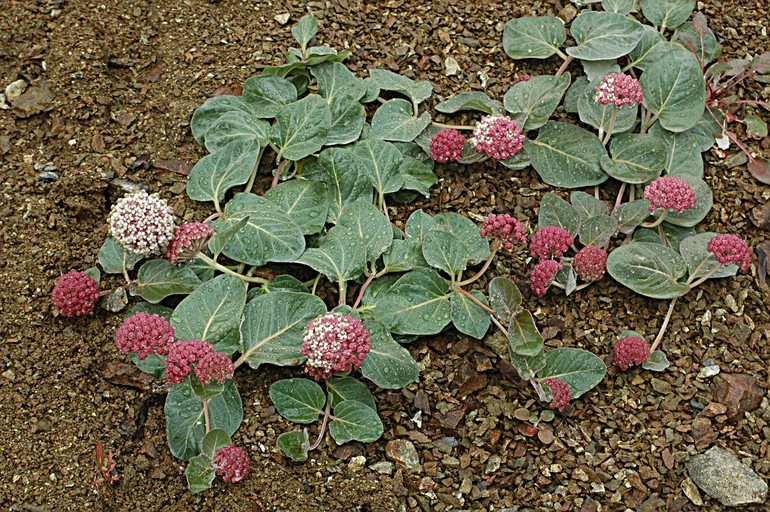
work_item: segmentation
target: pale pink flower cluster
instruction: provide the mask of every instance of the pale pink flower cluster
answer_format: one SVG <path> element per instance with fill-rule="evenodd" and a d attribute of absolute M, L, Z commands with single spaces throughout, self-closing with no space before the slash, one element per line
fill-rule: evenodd
<path fill-rule="evenodd" d="M 610 73 L 604 77 L 602 81 L 595 89 L 596 93 L 594 97 L 595 102 L 600 105 L 607 105 L 611 104 L 618 107 L 636 105 L 642 103 L 643 99 L 642 91 L 638 81 L 634 78 L 628 75 L 620 73 Z"/>
<path fill-rule="evenodd" d="M 473 136 L 470 140 L 477 151 L 496 160 L 503 160 L 512 157 L 522 149 L 525 138 L 516 122 L 506 116 L 498 114 L 499 115 L 484 116 L 474 129 Z"/>
<path fill-rule="evenodd" d="M 719 263 L 724 264 L 732 263 L 739 266 L 740 270 L 747 270 L 750 264 L 751 255 L 748 246 L 743 240 L 736 236 L 731 234 L 720 234 L 711 239 L 707 245 L 707 249 L 713 254 Z"/>
<path fill-rule="evenodd" d="M 143 190 L 123 197 L 114 205 L 108 220 L 111 234 L 118 244 L 128 251 L 145 256 L 152 254 L 160 254 L 172 238 L 175 230 L 175 224 L 171 207 L 156 194 L 148 195 L 146 191 Z"/>
<path fill-rule="evenodd" d="M 203 249 L 210 238 L 215 232 L 213 228 L 207 224 L 199 222 L 190 222 L 177 227 L 174 233 L 173 238 L 169 243 L 166 249 L 166 256 L 171 264 L 184 263 L 191 260 L 199 252 Z"/>
<path fill-rule="evenodd" d="M 666 209 L 670 208 L 678 212 L 691 208 L 696 204 L 696 198 L 695 193 L 691 186 L 681 178 L 670 176 L 661 176 L 645 187 L 644 194 L 644 198 L 649 200 L 651 203 L 649 210 L 653 212 L 658 209 Z"/>
<path fill-rule="evenodd" d="M 307 357 L 305 371 L 316 380 L 326 379 L 336 372 L 345 372 L 350 371 L 352 367 L 360 368 L 370 349 L 371 341 L 369 333 L 364 327 L 360 319 L 337 312 L 329 312 L 309 322 L 305 329 L 301 354 Z"/>

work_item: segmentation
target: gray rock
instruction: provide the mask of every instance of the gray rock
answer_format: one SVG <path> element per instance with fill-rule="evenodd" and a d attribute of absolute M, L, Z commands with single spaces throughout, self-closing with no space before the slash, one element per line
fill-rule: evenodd
<path fill-rule="evenodd" d="M 767 496 L 767 484 L 759 476 L 730 453 L 716 446 L 711 448 L 702 454 L 693 456 L 686 464 L 688 474 L 698 487 L 711 497 L 717 500 L 724 506 L 737 506 L 755 503 L 764 503 Z"/>
<path fill-rule="evenodd" d="M 393 475 L 393 463 L 384 461 L 372 464 L 369 468 L 374 471 L 381 474 L 389 475 Z"/>
<path fill-rule="evenodd" d="M 54 95 L 50 87 L 45 80 L 41 80 L 37 85 L 27 88 L 25 92 L 13 100 L 9 100 L 13 107 L 13 111 L 19 118 L 27 118 L 53 108 Z"/>
<path fill-rule="evenodd" d="M 103 301 L 102 306 L 105 310 L 112 312 L 118 312 L 123 310 L 128 305 L 128 300 L 125 289 L 121 287 L 116 289 Z"/>
<path fill-rule="evenodd" d="M 392 440 L 386 444 L 386 455 L 391 459 L 401 464 L 408 470 L 419 471 L 421 468 L 418 454 L 415 447 L 411 441 L 405 440 Z"/>

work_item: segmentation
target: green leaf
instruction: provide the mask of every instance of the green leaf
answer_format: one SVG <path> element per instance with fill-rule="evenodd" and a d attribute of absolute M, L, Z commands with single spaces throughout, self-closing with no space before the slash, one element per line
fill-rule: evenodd
<path fill-rule="evenodd" d="M 666 245 L 675 251 L 679 253 L 679 246 L 682 240 L 691 236 L 695 235 L 695 231 L 693 227 L 686 228 L 673 225 L 664 221 L 662 224 L 663 236 L 661 240 L 661 235 L 658 229 L 651 229 L 647 228 L 637 229 L 633 234 L 633 241 L 645 242 L 649 242 Z"/>
<path fill-rule="evenodd" d="M 422 81 L 416 82 L 408 78 L 390 71 L 377 69 L 370 69 L 369 72 L 371 77 L 377 84 L 381 90 L 392 91 L 397 92 L 406 96 L 411 100 L 413 104 L 418 104 L 429 98 L 432 93 L 433 87 L 431 83 L 427 81 Z"/>
<path fill-rule="evenodd" d="M 285 106 L 297 101 L 297 90 L 293 84 L 288 80 L 277 76 L 261 75 L 249 78 L 243 85 L 244 92 L 243 99 L 251 108 L 253 115 L 260 118 L 274 118 Z"/>
<path fill-rule="evenodd" d="M 264 197 L 249 193 L 236 194 L 227 204 L 224 210 L 226 220 L 237 221 L 249 217 L 245 226 L 228 241 L 222 252 L 228 257 L 240 262 L 255 266 L 261 266 L 268 262 L 292 262 L 305 250 L 305 240 L 302 230 L 283 209 Z M 216 230 L 220 223 L 214 222 L 213 226 Z"/>
<path fill-rule="evenodd" d="M 693 23 L 686 23 L 679 26 L 676 30 L 672 40 L 678 41 L 691 51 L 700 62 L 702 58 L 703 63 L 707 64 L 717 59 L 722 54 L 722 47 L 719 43 L 714 33 L 706 25 L 702 40 L 693 27 L 696 17 L 700 16 L 703 22 L 706 23 L 705 17 L 702 13 L 698 12 L 693 19 Z"/>
<path fill-rule="evenodd" d="M 436 271 L 429 269 L 413 270 L 401 277 L 378 303 L 375 311 L 377 320 L 381 322 L 392 332 L 399 334 L 429 335 L 439 333 L 450 321 L 450 307 L 448 300 L 449 285 Z"/>
<path fill-rule="evenodd" d="M 126 250 L 115 241 L 113 237 L 108 237 L 100 249 L 98 255 L 99 264 L 101 265 L 105 273 L 112 274 L 119 274 L 123 273 L 124 267 L 126 271 L 133 270 L 134 266 L 143 258 L 143 255 L 131 252 Z"/>
<path fill-rule="evenodd" d="M 419 376 L 419 367 L 406 348 L 396 342 L 388 331 L 381 323 L 365 319 L 364 326 L 370 332 L 371 344 L 370 350 L 363 362 L 361 369 L 362 376 L 381 388 L 388 389 L 400 389 L 417 380 Z"/>
<path fill-rule="evenodd" d="M 333 409 L 340 403 L 347 400 L 355 401 L 363 404 L 376 411 L 376 404 L 371 393 L 365 384 L 352 377 L 347 376 L 343 377 L 334 377 L 326 380 L 327 389 L 332 402 Z"/>
<path fill-rule="evenodd" d="M 617 13 L 622 15 L 626 15 L 630 13 L 633 9 L 635 5 L 635 0 L 601 0 L 602 7 L 605 11 Z"/>
<path fill-rule="evenodd" d="M 531 357 L 527 356 L 522 356 L 512 353 L 510 355 L 511 362 L 522 380 L 527 381 L 535 377 L 538 371 L 544 367 L 546 363 L 545 352 L 542 351 L 536 355 Z"/>
<path fill-rule="evenodd" d="M 579 97 L 583 95 L 586 89 L 589 85 L 589 79 L 585 76 L 579 76 L 568 89 L 565 94 L 563 103 L 563 107 L 566 112 L 573 113 L 578 113 L 578 105 Z"/>
<path fill-rule="evenodd" d="M 704 113 L 706 96 L 705 81 L 698 62 L 692 53 L 683 49 L 677 49 L 669 52 L 647 67 L 639 81 L 644 97 L 644 106 L 657 116 L 662 127 L 672 132 L 680 132 L 690 129 L 700 121 Z"/>
<path fill-rule="evenodd" d="M 426 268 L 429 266 L 422 254 L 422 244 L 417 240 L 409 238 L 404 240 L 394 240 L 391 246 L 383 255 L 383 264 L 385 268 L 381 271 L 387 273 L 404 272 L 420 268 Z"/>
<path fill-rule="evenodd" d="M 335 148 L 330 148 L 323 151 L 319 156 L 317 165 L 305 165 L 303 169 L 303 176 L 312 181 L 316 181 L 325 184 L 331 201 L 328 214 L 327 222 L 335 222 L 344 209 L 346 205 L 362 200 L 371 202 L 373 188 L 367 173 L 362 170 L 359 160 L 355 153 L 349 149 Z"/>
<path fill-rule="evenodd" d="M 618 220 L 618 228 L 623 233 L 628 233 L 632 232 L 634 228 L 641 224 L 649 215 L 650 200 L 645 199 L 637 200 L 621 204 L 612 211 L 611 215 Z"/>
<path fill-rule="evenodd" d="M 211 253 L 214 260 L 216 260 L 226 245 L 239 231 L 245 227 L 249 220 L 249 217 L 245 217 L 238 220 L 224 220 L 216 223 L 216 232 L 209 240 L 206 246 Z"/>
<path fill-rule="evenodd" d="M 450 233 L 443 231 L 433 230 L 427 234 L 422 246 L 422 254 L 426 262 L 433 267 L 442 270 L 452 277 L 456 276 L 460 272 L 466 268 L 468 259 L 466 248 L 456 236 Z"/>
<path fill-rule="evenodd" d="M 132 284 L 129 289 L 132 296 L 138 295 L 151 303 L 157 303 L 168 296 L 176 294 L 189 294 L 201 285 L 201 281 L 192 269 L 185 266 L 179 266 L 171 265 L 167 260 L 157 259 L 145 262 L 138 271 L 136 284 Z"/>
<path fill-rule="evenodd" d="M 506 54 L 513 59 L 545 59 L 555 54 L 566 39 L 566 30 L 561 19 L 551 16 L 542 16 L 538 17 L 522 17 L 508 21 L 505 26 L 503 36 L 503 47 Z"/>
<path fill-rule="evenodd" d="M 300 46 L 303 52 L 306 50 L 307 46 L 316 34 L 318 30 L 318 27 L 315 18 L 312 13 L 308 13 L 300 19 L 298 23 L 291 30 L 292 35 Z"/>
<path fill-rule="evenodd" d="M 613 158 L 603 156 L 601 160 L 602 169 L 612 177 L 621 181 L 632 184 L 639 184 L 651 181 L 659 176 L 664 167 L 667 154 L 667 147 L 665 142 L 653 135 L 647 134 L 620 134 L 613 138 L 609 148 Z"/>
<path fill-rule="evenodd" d="M 309 74 L 306 70 L 324 63 L 331 62 L 341 62 L 351 55 L 351 51 L 344 51 L 337 53 L 336 50 L 326 47 L 314 47 L 307 50 L 307 59 L 303 60 L 298 60 L 277 66 L 265 66 L 263 69 L 263 75 L 286 77 L 291 75 L 289 79 L 294 84 L 296 89 L 303 92 L 307 89 L 307 85 L 309 78 Z M 314 48 L 320 50 L 314 54 Z M 296 49 L 290 48 L 289 51 L 295 50 L 298 53 Z"/>
<path fill-rule="evenodd" d="M 578 398 L 601 382 L 606 373 L 606 367 L 603 361 L 595 355 L 584 350 L 564 347 L 546 352 L 546 366 L 538 372 L 538 379 L 557 378 L 567 383 L 572 393 L 573 400 Z"/>
<path fill-rule="evenodd" d="M 691 14 L 695 5 L 695 0 L 641 0 L 641 9 L 643 16 L 656 27 L 675 28 L 685 22 Z"/>
<path fill-rule="evenodd" d="M 508 330 L 509 348 L 510 354 L 525 357 L 534 357 L 543 352 L 543 339 L 539 332 L 531 313 L 527 310 L 523 310 L 514 316 Z"/>
<path fill-rule="evenodd" d="M 197 108 L 192 117 L 191 124 L 191 130 L 196 140 L 200 145 L 204 145 L 206 135 L 210 127 L 221 117 L 233 111 L 241 111 L 251 115 L 256 113 L 254 107 L 240 96 L 225 95 L 210 98 L 201 106 Z"/>
<path fill-rule="evenodd" d="M 664 166 L 668 174 L 689 174 L 699 178 L 703 178 L 704 167 L 698 140 L 698 136 L 692 131 L 696 128 L 683 132 L 676 133 L 663 129 L 659 123 L 655 123 L 649 130 L 649 134 L 656 136 L 666 143 L 666 158 Z M 710 143 L 707 149 L 713 145 L 714 138 L 712 134 Z"/>
<path fill-rule="evenodd" d="M 587 85 L 578 99 L 577 106 L 578 113 L 581 121 L 597 129 L 601 129 L 606 133 L 610 131 L 614 134 L 625 132 L 631 130 L 637 121 L 638 105 L 626 106 L 618 108 L 613 105 L 599 105 L 595 100 L 595 89 L 603 77 L 598 80 Z M 611 120 L 612 112 L 617 108 L 616 118 L 613 125 Z"/>
<path fill-rule="evenodd" d="M 124 319 L 126 319 L 135 314 L 140 312 L 144 312 L 150 314 L 154 314 L 169 321 L 173 313 L 173 309 L 161 305 L 148 303 L 149 302 L 140 302 L 129 307 L 125 314 Z"/>
<path fill-rule="evenodd" d="M 571 77 L 569 72 L 557 77 L 548 75 L 535 76 L 526 81 L 522 81 L 514 85 L 505 93 L 504 100 L 505 109 L 509 112 L 527 114 L 527 119 L 523 126 L 522 131 L 538 129 L 545 124 L 556 109 L 560 102 L 562 97 L 570 85 Z"/>
<path fill-rule="evenodd" d="M 166 430 L 168 443 L 173 456 L 184 460 L 189 460 L 198 455 L 201 449 L 201 442 L 206 433 L 203 405 L 195 396 L 188 380 L 182 383 L 172 386 L 166 398 L 164 410 L 166 417 Z M 225 384 L 223 393 L 209 400 L 208 405 L 211 429 L 221 428 L 231 435 L 235 432 L 242 422 L 243 414 L 241 398 L 232 380 L 228 380 Z"/>
<path fill-rule="evenodd" d="M 206 385 L 199 381 L 194 373 L 190 375 L 189 380 L 191 387 L 198 401 L 203 402 L 221 394 L 224 389 L 224 384 L 219 382 L 213 381 Z"/>
<path fill-rule="evenodd" d="M 139 370 L 152 376 L 157 379 L 161 380 L 165 378 L 166 362 L 154 354 L 148 355 L 144 360 L 140 360 L 138 356 L 134 353 L 130 353 L 129 356 L 132 362 L 136 365 Z"/>
<path fill-rule="evenodd" d="M 570 195 L 570 202 L 572 206 L 579 214 L 582 220 L 601 215 L 605 215 L 608 214 L 608 207 L 601 201 L 588 193 L 581 191 L 573 191 Z"/>
<path fill-rule="evenodd" d="M 297 224 L 305 235 L 321 233 L 325 225 L 330 203 L 326 189 L 323 185 L 307 179 L 297 178 L 278 184 L 265 192 L 264 197 L 276 205 Z"/>
<path fill-rule="evenodd" d="M 317 421 L 326 403 L 326 396 L 322 388 L 316 383 L 310 380 L 301 378 L 279 380 L 270 386 L 269 395 L 278 413 L 285 418 L 292 422 L 305 424 Z"/>
<path fill-rule="evenodd" d="M 601 170 L 600 161 L 601 156 L 606 153 L 604 148 L 598 138 L 588 131 L 573 124 L 552 121 L 548 121 L 541 129 L 536 140 L 525 140 L 524 146 L 532 160 L 532 165 L 538 173 L 543 181 L 550 185 L 567 188 L 576 188 L 601 184 L 609 177 Z"/>
<path fill-rule="evenodd" d="M 381 195 L 398 191 L 403 185 L 404 179 L 399 170 L 402 159 L 402 155 L 394 145 L 388 142 L 370 139 L 365 139 L 354 145 L 352 150 L 358 159 L 359 166 L 368 176 L 373 187 Z"/>
<path fill-rule="evenodd" d="M 199 339 L 212 344 L 217 351 L 230 355 L 238 348 L 241 315 L 246 301 L 246 286 L 243 281 L 233 276 L 221 275 L 203 284 L 178 304 L 169 320 L 175 331 L 175 337 L 179 340 L 188 340 Z"/>
<path fill-rule="evenodd" d="M 467 110 L 483 112 L 487 114 L 498 114 L 503 112 L 503 107 L 502 103 L 489 97 L 486 93 L 479 91 L 473 91 L 471 92 L 461 92 L 441 102 L 435 106 L 435 109 L 440 112 L 449 114 Z"/>
<path fill-rule="evenodd" d="M 646 361 L 642 363 L 641 367 L 647 370 L 661 372 L 668 368 L 670 364 L 665 354 L 660 350 L 654 350 L 650 355 Z"/>
<path fill-rule="evenodd" d="M 331 100 L 329 105 L 331 118 L 329 129 L 325 145 L 343 145 L 353 142 L 358 139 L 362 131 L 365 119 L 365 111 L 361 105 L 351 96 L 347 95 L 337 96 Z"/>
<path fill-rule="evenodd" d="M 205 454 L 201 454 L 191 459 L 185 471 L 189 490 L 193 493 L 204 491 L 209 489 L 216 475 L 216 471 L 213 464 L 211 457 Z"/>
<path fill-rule="evenodd" d="M 187 194 L 192 199 L 198 201 L 211 201 L 219 203 L 223 200 L 227 191 L 231 188 L 246 183 L 257 163 L 260 155 L 260 147 L 249 140 L 235 140 L 212 154 L 203 157 L 191 170 L 186 187 Z"/>
<path fill-rule="evenodd" d="M 201 442 L 201 454 L 206 455 L 213 460 L 218 450 L 232 444 L 231 436 L 228 432 L 220 428 L 216 428 L 209 431 L 204 437 Z"/>
<path fill-rule="evenodd" d="M 738 266 L 732 263 L 723 265 L 718 262 L 707 246 L 710 240 L 718 234 L 709 231 L 685 238 L 679 245 L 679 251 L 688 267 L 689 281 L 694 281 L 714 270 L 714 268 L 720 267 L 711 278 L 722 278 L 736 275 L 738 270 Z"/>
<path fill-rule="evenodd" d="M 488 331 L 491 321 L 489 313 L 461 293 L 455 292 L 450 297 L 450 302 L 452 322 L 456 329 L 462 333 L 477 339 L 482 339 Z M 474 290 L 470 292 L 477 300 L 486 305 L 487 303 L 486 299 L 482 293 Z"/>
<path fill-rule="evenodd" d="M 328 103 L 319 95 L 310 95 L 286 106 L 276 115 L 276 124 L 271 127 L 270 139 L 279 149 L 277 158 L 297 161 L 319 151 L 326 142 L 331 124 L 331 114 Z"/>
<path fill-rule="evenodd" d="M 308 248 L 295 262 L 306 265 L 323 274 L 332 282 L 339 283 L 356 278 L 362 275 L 366 266 L 366 249 L 364 241 L 357 238 L 350 230 L 335 227 L 331 229 L 317 248 Z"/>
<path fill-rule="evenodd" d="M 615 59 L 608 60 L 588 61 L 581 61 L 584 72 L 590 83 L 597 84 L 602 81 L 607 74 L 614 73 L 621 73 L 620 68 Z"/>
<path fill-rule="evenodd" d="M 503 277 L 495 277 L 490 281 L 489 288 L 489 297 L 490 305 L 495 312 L 495 316 L 507 324 L 511 323 L 521 307 L 521 293 L 516 285 L 510 279 Z"/>
<path fill-rule="evenodd" d="M 435 224 L 431 227 L 431 231 L 442 231 L 447 232 L 455 236 L 465 248 L 465 256 L 468 260 L 469 265 L 480 263 L 486 260 L 490 254 L 489 244 L 486 238 L 481 237 L 479 228 L 473 221 L 462 215 L 455 213 L 444 213 L 436 215 L 433 219 Z"/>
<path fill-rule="evenodd" d="M 562 199 L 555 194 L 549 192 L 542 196 L 538 217 L 538 230 L 548 226 L 557 226 L 562 228 L 569 232 L 573 237 L 577 235 L 581 221 L 581 216 L 577 209 L 566 201 Z"/>
<path fill-rule="evenodd" d="M 393 232 L 389 219 L 370 202 L 358 201 L 347 206 L 337 221 L 337 228 L 349 230 L 358 239 L 364 242 L 364 248 L 366 252 L 366 259 L 369 263 L 374 261 L 391 246 L 393 239 Z"/>
<path fill-rule="evenodd" d="M 339 403 L 334 410 L 334 419 L 329 425 L 329 432 L 337 444 L 343 444 L 353 440 L 368 443 L 374 442 L 383 435 L 383 425 L 376 411 L 357 401 L 349 400 Z"/>
<path fill-rule="evenodd" d="M 415 210 L 408 218 L 404 229 L 407 235 L 421 242 L 422 242 L 427 234 L 433 227 L 436 223 L 435 219 L 421 209 L 419 210 Z"/>
<path fill-rule="evenodd" d="M 245 147 L 252 147 L 257 150 L 267 142 L 267 136 L 270 126 L 268 122 L 252 114 L 238 110 L 226 113 L 214 122 L 206 133 L 205 147 L 209 152 L 214 153 L 234 141 L 242 141 Z"/>
<path fill-rule="evenodd" d="M 241 359 L 245 360 L 254 369 L 265 363 L 283 366 L 300 364 L 304 359 L 300 352 L 303 343 L 302 334 L 309 321 L 326 313 L 326 306 L 320 298 L 311 294 L 285 291 L 275 291 L 254 298 L 247 304 L 243 313 L 240 344 Z"/>
<path fill-rule="evenodd" d="M 751 115 L 744 118 L 744 122 L 746 126 L 746 133 L 749 137 L 760 139 L 768 135 L 768 129 L 766 123 L 759 117 L 755 115 Z"/>
<path fill-rule="evenodd" d="M 429 113 L 425 112 L 419 117 L 412 117 L 412 104 L 404 99 L 392 99 L 381 105 L 372 118 L 372 138 L 380 140 L 409 142 L 414 140 L 430 123 L 431 117 Z"/>
<path fill-rule="evenodd" d="M 407 155 L 402 155 L 402 162 L 399 171 L 404 179 L 403 189 L 416 191 L 427 198 L 430 196 L 430 188 L 438 182 L 438 178 L 432 170 L 432 165 Z"/>
<path fill-rule="evenodd" d="M 331 105 L 336 98 L 345 97 L 352 98 L 354 103 L 358 103 L 367 91 L 367 87 L 363 79 L 358 78 L 344 65 L 338 62 L 331 62 L 314 66 L 311 70 L 311 74 L 316 78 L 318 89 L 318 94 L 325 98 Z"/>
<path fill-rule="evenodd" d="M 280 275 L 275 277 L 272 281 L 260 287 L 250 289 L 247 294 L 247 302 L 258 296 L 277 291 L 287 291 L 303 293 L 309 293 L 308 289 L 303 283 L 293 276 L 287 275 Z"/>
<path fill-rule="evenodd" d="M 602 247 L 606 245 L 618 229 L 618 220 L 614 217 L 607 215 L 599 215 L 584 220 L 581 224 L 579 232 L 579 239 L 581 244 L 585 246 L 592 245 Z"/>
<path fill-rule="evenodd" d="M 688 174 L 669 174 L 669 176 L 674 176 L 683 180 L 691 186 L 695 193 L 696 201 L 694 206 L 681 212 L 671 211 L 666 215 L 666 222 L 677 226 L 688 227 L 693 227 L 702 221 L 710 211 L 713 204 L 713 195 L 711 190 L 707 183 L 698 177 Z"/>
<path fill-rule="evenodd" d="M 573 21 L 570 27 L 570 33 L 578 45 L 577 47 L 570 47 L 566 49 L 567 54 L 582 60 L 600 60 L 615 59 L 626 55 L 632 51 L 642 37 L 642 25 L 637 21 L 620 14 L 610 12 L 590 11 L 583 11 Z"/>
<path fill-rule="evenodd" d="M 307 429 L 300 431 L 293 431 L 284 433 L 279 436 L 277 440 L 277 445 L 286 456 L 296 462 L 301 462 L 307 460 L 308 456 L 309 446 L 310 444 Z"/>
<path fill-rule="evenodd" d="M 654 243 L 642 242 L 634 242 L 617 248 L 610 252 L 607 263 L 607 272 L 617 281 L 637 293 L 651 298 L 666 299 L 682 296 L 690 290 L 689 286 L 678 281 L 686 272 L 686 263 L 679 254 L 669 247 Z"/>
<path fill-rule="evenodd" d="M 629 54 L 630 63 L 625 66 L 624 69 L 637 68 L 643 71 L 650 65 L 658 60 L 672 48 L 671 44 L 656 30 L 652 27 L 647 25 L 642 25 L 643 29 L 642 37 L 637 45 Z"/>

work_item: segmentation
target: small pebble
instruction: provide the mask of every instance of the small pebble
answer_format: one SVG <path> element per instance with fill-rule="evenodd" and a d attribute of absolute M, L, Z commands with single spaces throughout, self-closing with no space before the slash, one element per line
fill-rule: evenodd
<path fill-rule="evenodd" d="M 50 171 L 48 171 L 41 173 L 38 177 L 38 179 L 43 180 L 41 181 L 53 182 L 58 180 L 59 178 L 58 174 L 54 172 Z"/>

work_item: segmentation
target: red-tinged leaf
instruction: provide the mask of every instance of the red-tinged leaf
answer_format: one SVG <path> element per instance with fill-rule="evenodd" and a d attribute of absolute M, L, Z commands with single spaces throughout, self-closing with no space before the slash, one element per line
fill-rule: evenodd
<path fill-rule="evenodd" d="M 550 444 L 554 442 L 555 438 L 552 429 L 542 429 L 538 431 L 538 438 L 542 443 L 546 444 Z"/>
<path fill-rule="evenodd" d="M 700 37 L 704 37 L 708 30 L 707 21 L 705 16 L 701 12 L 697 12 L 693 17 L 692 22 L 692 26 L 694 30 Z"/>
<path fill-rule="evenodd" d="M 770 184 L 770 161 L 764 158 L 751 158 L 747 168 L 754 178 L 765 184 Z"/>
<path fill-rule="evenodd" d="M 757 73 L 764 74 L 770 72 L 770 52 L 766 52 L 756 57 L 755 56 L 752 62 L 752 67 Z"/>
<path fill-rule="evenodd" d="M 755 250 L 758 262 L 758 273 L 759 287 L 764 290 L 768 269 L 768 260 L 767 256 L 770 251 L 770 242 L 766 241 L 759 244 Z"/>
<path fill-rule="evenodd" d="M 155 160 L 151 166 L 156 169 L 172 172 L 186 176 L 189 174 L 195 163 L 187 160 Z"/>

